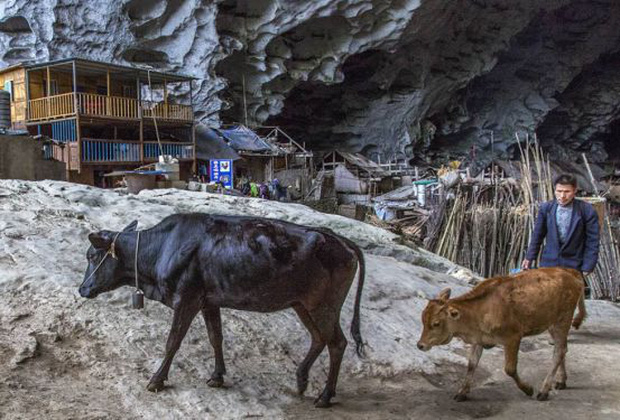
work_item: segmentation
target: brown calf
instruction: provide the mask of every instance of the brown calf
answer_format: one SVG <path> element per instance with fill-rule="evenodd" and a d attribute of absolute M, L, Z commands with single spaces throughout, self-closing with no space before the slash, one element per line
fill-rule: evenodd
<path fill-rule="evenodd" d="M 450 299 L 450 289 L 443 290 L 437 299 L 430 301 L 422 314 L 423 331 L 417 347 L 425 352 L 434 346 L 448 344 L 454 336 L 471 345 L 467 374 L 463 384 L 454 398 L 458 401 L 464 401 L 469 392 L 474 372 L 484 349 L 503 344 L 505 356 L 505 372 L 514 379 L 518 387 L 529 396 L 533 395 L 533 388 L 518 377 L 517 370 L 518 351 L 522 337 L 536 335 L 549 330 L 555 344 L 552 368 L 546 377 L 537 396 L 537 400 L 546 400 L 554 378 L 559 368 L 559 376 L 555 383 L 556 390 L 566 388 L 565 356 L 567 349 L 567 338 L 575 308 L 579 303 L 579 312 L 571 324 L 578 329 L 586 315 L 583 292 L 584 286 L 581 273 L 575 270 L 556 268 L 544 268 L 536 270 L 529 270 L 510 277 L 497 277 L 486 280 L 464 295 Z"/>

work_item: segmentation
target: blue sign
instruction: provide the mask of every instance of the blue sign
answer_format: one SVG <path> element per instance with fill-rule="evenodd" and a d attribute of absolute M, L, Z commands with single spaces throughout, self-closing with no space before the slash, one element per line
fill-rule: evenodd
<path fill-rule="evenodd" d="M 233 161 L 229 159 L 224 160 L 210 160 L 211 171 L 210 176 L 211 181 L 216 183 L 221 182 L 226 188 L 231 189 L 233 188 Z"/>

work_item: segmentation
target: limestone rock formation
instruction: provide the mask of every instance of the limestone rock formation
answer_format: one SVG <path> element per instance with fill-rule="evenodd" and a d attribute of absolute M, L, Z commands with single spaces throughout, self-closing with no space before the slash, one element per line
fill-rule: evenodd
<path fill-rule="evenodd" d="M 354 0 L 201 0 L 6 0 L 0 4 L 0 64 L 7 65 L 26 60 L 45 60 L 74 56 L 181 72 L 199 78 L 195 93 L 198 118 L 210 124 L 245 122 L 251 125 L 277 124 L 313 148 L 361 151 L 372 158 L 438 159 L 467 158 L 480 165 L 492 157 L 508 158 L 515 153 L 515 134 L 537 134 L 543 145 L 558 158 L 574 160 L 580 152 L 588 152 L 593 161 L 603 161 L 619 155 L 614 142 L 619 127 L 618 82 L 620 2 L 612 0 Z"/>

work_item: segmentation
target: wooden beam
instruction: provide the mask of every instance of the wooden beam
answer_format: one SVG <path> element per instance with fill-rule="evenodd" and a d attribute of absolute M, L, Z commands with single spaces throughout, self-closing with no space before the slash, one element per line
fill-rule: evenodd
<path fill-rule="evenodd" d="M 45 96 L 51 96 L 51 76 L 50 67 L 48 66 L 46 67 L 47 79 L 47 95 Z"/>
<path fill-rule="evenodd" d="M 194 174 L 197 173 L 197 165 L 196 146 L 195 129 L 195 125 L 193 109 L 193 80 L 189 80 L 190 107 L 192 117 L 191 134 L 193 146 L 193 158 L 192 171 Z"/>
<path fill-rule="evenodd" d="M 77 115 L 79 112 L 78 104 L 79 106 L 77 91 L 77 73 L 76 64 L 74 60 L 72 63 L 72 79 L 73 83 L 74 101 L 74 113 Z"/>
<path fill-rule="evenodd" d="M 107 94 L 106 101 L 106 109 L 105 114 L 108 115 L 112 115 L 110 107 L 110 73 L 109 68 L 106 68 L 106 90 Z"/>
<path fill-rule="evenodd" d="M 46 67 L 47 79 L 47 98 L 51 97 L 50 93 L 51 85 L 51 76 L 50 67 L 48 66 Z M 47 116 L 50 117 L 51 113 L 51 107 L 49 99 L 47 101 L 46 99 Z"/>
<path fill-rule="evenodd" d="M 168 98 L 167 85 L 167 81 L 165 77 L 164 77 L 163 81 L 164 99 L 164 118 L 168 119 Z"/>
<path fill-rule="evenodd" d="M 29 75 L 29 71 L 25 69 L 25 80 L 26 100 L 26 120 L 27 122 L 30 118 L 30 103 L 31 97 L 30 99 Z"/>

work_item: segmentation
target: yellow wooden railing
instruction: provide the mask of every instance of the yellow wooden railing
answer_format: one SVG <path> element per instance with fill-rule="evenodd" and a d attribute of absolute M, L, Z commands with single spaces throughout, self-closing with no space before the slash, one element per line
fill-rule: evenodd
<path fill-rule="evenodd" d="M 78 114 L 83 115 L 111 118 L 126 119 L 153 118 L 174 121 L 193 122 L 193 112 L 191 106 L 175 104 L 169 104 L 146 101 L 138 101 L 138 99 L 79 92 L 81 93 L 69 93 L 36 99 L 28 101 L 28 121 L 38 121 L 60 119 L 76 114 L 75 105 L 75 98 L 77 97 Z"/>
<path fill-rule="evenodd" d="M 32 121 L 54 119 L 63 118 L 75 114 L 74 99 L 73 93 L 64 94 L 30 100 L 29 105 L 28 120 Z"/>
<path fill-rule="evenodd" d="M 77 93 L 79 110 L 80 114 L 85 115 L 127 119 L 139 119 L 138 108 L 138 103 L 137 99 L 124 97 L 111 96 L 87 93 Z"/>
<path fill-rule="evenodd" d="M 151 118 L 154 116 L 158 119 L 181 121 L 185 121 L 189 122 L 193 121 L 193 112 L 191 106 L 175 104 L 169 104 L 146 101 L 142 101 L 142 114 L 143 118 Z"/>

